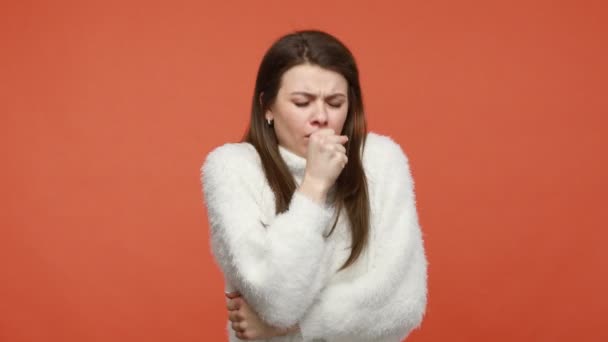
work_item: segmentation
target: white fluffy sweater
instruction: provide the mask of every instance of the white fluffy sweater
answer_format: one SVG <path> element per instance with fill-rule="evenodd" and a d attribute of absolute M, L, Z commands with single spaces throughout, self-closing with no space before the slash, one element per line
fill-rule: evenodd
<path fill-rule="evenodd" d="M 274 195 L 266 181 L 259 156 L 253 146 L 247 143 L 226 144 L 215 149 L 208 155 L 201 169 L 201 175 L 210 224 L 211 247 L 215 258 L 225 277 L 227 291 L 239 291 L 261 318 L 273 326 L 286 327 L 299 323 L 300 331 L 291 335 L 274 338 L 268 341 L 400 341 L 421 323 L 427 303 L 427 263 L 415 205 L 414 189 L 407 158 L 397 143 L 385 136 L 369 132 L 362 160 L 367 178 L 371 213 L 369 243 L 357 262 L 344 270 L 337 272 L 350 254 L 350 229 L 345 210 L 341 213 L 336 229 L 330 237 L 324 238 L 333 223 L 334 208 L 330 205 L 321 206 L 296 190 L 286 212 L 276 215 Z M 299 185 L 302 180 L 307 160 L 279 146 L 280 153 Z M 240 341 L 235 335 L 228 322 L 227 328 L 230 341 Z"/>

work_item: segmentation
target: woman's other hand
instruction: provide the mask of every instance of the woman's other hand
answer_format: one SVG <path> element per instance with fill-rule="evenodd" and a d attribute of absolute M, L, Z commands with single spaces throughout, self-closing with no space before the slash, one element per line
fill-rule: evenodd
<path fill-rule="evenodd" d="M 240 339 L 245 340 L 253 340 L 270 338 L 278 336 L 282 336 L 297 331 L 297 326 L 287 329 L 282 329 L 273 327 L 263 322 L 244 299 L 238 292 L 233 292 L 231 293 L 226 293 L 227 301 L 228 317 L 232 324 L 232 329 L 236 332 L 236 336 Z"/>

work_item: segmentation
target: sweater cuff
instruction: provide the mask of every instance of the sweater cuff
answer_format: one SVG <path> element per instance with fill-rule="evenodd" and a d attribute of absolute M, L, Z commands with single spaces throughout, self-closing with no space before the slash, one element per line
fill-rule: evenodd
<path fill-rule="evenodd" d="M 331 222 L 334 212 L 334 210 L 330 206 L 319 204 L 304 194 L 296 190 L 293 194 L 290 204 L 289 209 L 290 212 L 300 217 L 305 218 L 305 220 L 310 222 L 317 232 L 321 234 L 327 229 Z"/>

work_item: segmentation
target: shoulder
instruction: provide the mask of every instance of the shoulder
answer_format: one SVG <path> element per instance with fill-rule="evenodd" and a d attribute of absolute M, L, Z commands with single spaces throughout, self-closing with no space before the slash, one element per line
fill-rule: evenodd
<path fill-rule="evenodd" d="M 216 147 L 208 153 L 200 169 L 203 179 L 208 176 L 211 177 L 215 175 L 221 176 L 232 175 L 255 172 L 256 170 L 260 169 L 261 165 L 259 156 L 253 145 L 243 142 L 241 143 L 229 143 Z"/>
<path fill-rule="evenodd" d="M 211 164 L 230 164 L 238 162 L 257 162 L 259 159 L 257 152 L 251 144 L 244 142 L 240 143 L 227 143 L 211 150 L 207 155 L 203 164 L 203 166 Z"/>
<path fill-rule="evenodd" d="M 409 161 L 407 156 L 402 147 L 396 142 L 388 136 L 372 132 L 367 133 L 365 148 L 363 154 L 363 164 L 369 168 L 374 169 L 388 171 L 387 168 L 391 169 L 395 168 L 409 171 Z"/>
<path fill-rule="evenodd" d="M 414 184 L 408 158 L 401 146 L 390 137 L 370 132 L 367 136 L 366 143 L 363 155 L 363 164 L 370 189 L 374 193 L 383 198 L 385 191 L 404 191 L 408 193 L 412 193 L 414 188 Z"/>

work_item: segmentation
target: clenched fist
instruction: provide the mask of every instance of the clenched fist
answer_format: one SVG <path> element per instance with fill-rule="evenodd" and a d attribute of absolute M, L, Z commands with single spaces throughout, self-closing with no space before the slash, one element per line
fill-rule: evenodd
<path fill-rule="evenodd" d="M 336 135 L 333 129 L 325 128 L 310 135 L 306 157 L 307 161 L 305 173 L 302 183 L 299 190 L 315 200 L 320 202 L 324 201 L 328 191 L 333 185 L 348 161 L 344 145 L 348 140 L 348 136 Z"/>

